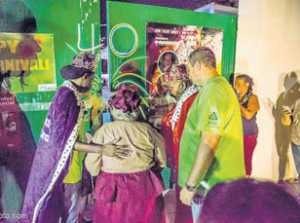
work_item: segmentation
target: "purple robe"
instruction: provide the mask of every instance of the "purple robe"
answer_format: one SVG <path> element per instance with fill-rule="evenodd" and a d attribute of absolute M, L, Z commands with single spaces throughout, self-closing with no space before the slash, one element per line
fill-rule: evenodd
<path fill-rule="evenodd" d="M 40 138 L 34 159 L 24 200 L 22 212 L 26 218 L 22 218 L 22 222 L 54 222 L 59 218 L 62 207 L 60 207 L 60 192 L 62 189 L 63 180 L 68 172 L 72 157 L 72 151 L 78 135 L 79 124 L 83 114 L 83 104 L 77 91 L 73 84 L 67 81 L 57 92 L 49 109 L 47 116 Z"/>

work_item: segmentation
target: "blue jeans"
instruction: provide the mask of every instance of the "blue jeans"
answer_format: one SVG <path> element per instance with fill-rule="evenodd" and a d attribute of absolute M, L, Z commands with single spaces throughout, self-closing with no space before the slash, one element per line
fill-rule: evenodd
<path fill-rule="evenodd" d="M 293 143 L 291 143 L 293 156 L 294 158 L 294 160 L 297 172 L 298 172 L 298 175 L 300 175 L 300 145 L 297 145 Z"/>
<path fill-rule="evenodd" d="M 192 200 L 192 207 L 191 205 L 192 212 L 193 222 L 196 223 L 200 215 L 202 205 L 203 197 L 199 195 L 195 195 L 195 196 Z"/>
<path fill-rule="evenodd" d="M 297 145 L 293 143 L 291 143 L 293 156 L 298 175 L 298 199 L 300 199 L 300 145 Z"/>

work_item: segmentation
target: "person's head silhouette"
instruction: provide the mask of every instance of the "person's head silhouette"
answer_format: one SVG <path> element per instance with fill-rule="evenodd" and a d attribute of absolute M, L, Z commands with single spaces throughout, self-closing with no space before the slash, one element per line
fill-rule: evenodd
<path fill-rule="evenodd" d="M 284 188 L 272 182 L 262 182 L 247 178 L 224 183 L 216 184 L 208 193 L 204 201 L 199 220 L 198 223 L 222 223 L 226 222 L 235 223 L 269 223 L 278 222 L 283 223 L 300 222 L 300 205 L 296 198 Z"/>

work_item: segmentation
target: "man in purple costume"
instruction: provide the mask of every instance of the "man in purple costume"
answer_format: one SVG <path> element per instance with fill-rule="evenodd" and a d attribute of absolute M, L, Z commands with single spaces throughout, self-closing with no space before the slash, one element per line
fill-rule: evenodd
<path fill-rule="evenodd" d="M 61 70 L 61 75 L 66 80 L 55 96 L 51 105 L 42 131 L 32 167 L 24 201 L 22 214 L 27 217 L 22 219 L 22 223 L 29 222 L 38 222 L 57 223 L 61 217 L 63 222 L 76 222 L 78 215 L 76 208 L 77 207 L 85 152 L 97 153 L 109 156 L 115 156 L 121 159 L 125 156 L 129 156 L 129 152 L 124 145 L 116 145 L 117 142 L 111 142 L 105 145 L 89 144 L 84 143 L 84 126 L 83 122 L 84 104 L 81 99 L 80 94 L 88 91 L 91 87 L 91 82 L 94 77 L 97 62 L 94 55 L 86 53 L 81 53 L 73 58 L 72 64 L 64 66 Z"/>

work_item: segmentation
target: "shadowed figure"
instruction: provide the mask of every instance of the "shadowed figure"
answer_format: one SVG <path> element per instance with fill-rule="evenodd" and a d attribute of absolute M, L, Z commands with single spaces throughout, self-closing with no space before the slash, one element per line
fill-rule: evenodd
<path fill-rule="evenodd" d="M 36 147 L 29 122 L 25 114 L 21 109 L 17 100 L 16 95 L 10 93 L 11 89 L 10 78 L 15 78 L 20 74 L 20 70 L 14 70 L 6 68 L 5 60 L 24 59 L 36 59 L 36 53 L 41 50 L 38 44 L 34 41 L 33 37 L 26 33 L 35 33 L 37 28 L 35 19 L 30 10 L 22 0 L 0 0 L 0 32 L 14 33 L 21 34 L 21 40 L 15 49 L 15 52 L 11 52 L 8 47 L 1 48 L 0 55 L 0 59 L 3 63 L 0 64 L 0 213 L 13 214 L 18 214 L 20 211 L 25 191 L 32 162 Z M 30 75 L 30 69 L 23 72 L 24 77 Z M 16 219 L 6 219 L 7 223 Z"/>
<path fill-rule="evenodd" d="M 278 167 L 279 175 L 278 180 L 280 181 L 284 179 L 287 164 L 288 160 L 288 151 L 290 143 L 291 135 L 291 126 L 284 126 L 281 122 L 283 106 L 291 107 L 294 103 L 300 96 L 300 86 L 296 72 L 291 72 L 291 74 L 287 74 L 284 79 L 284 85 L 285 91 L 280 94 L 272 111 L 275 122 L 275 137 L 277 152 L 279 159 L 279 169 Z"/>

